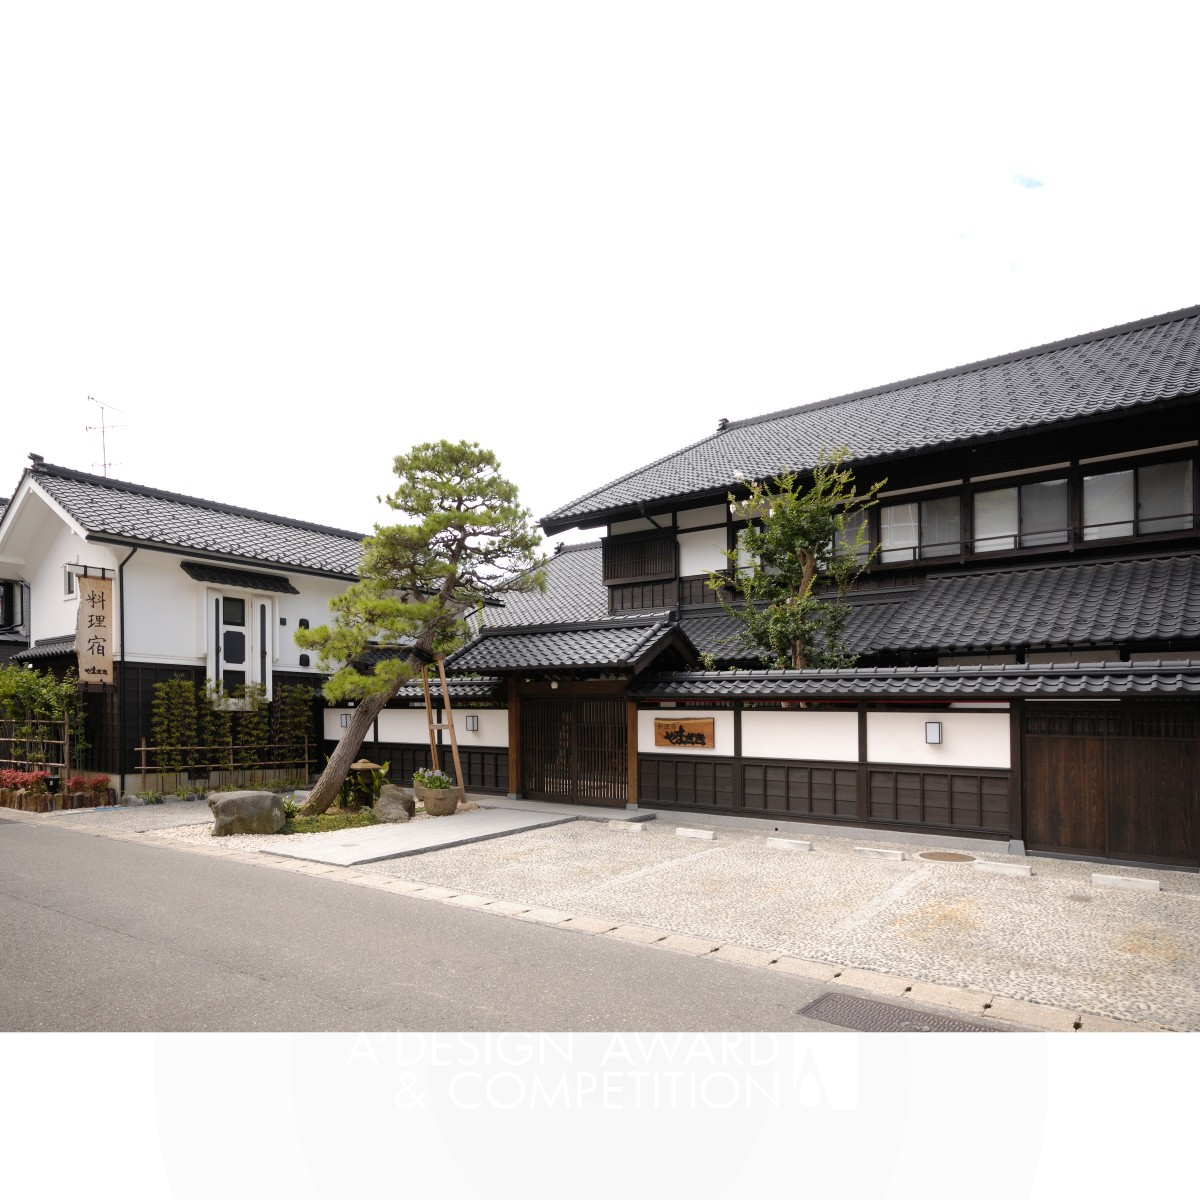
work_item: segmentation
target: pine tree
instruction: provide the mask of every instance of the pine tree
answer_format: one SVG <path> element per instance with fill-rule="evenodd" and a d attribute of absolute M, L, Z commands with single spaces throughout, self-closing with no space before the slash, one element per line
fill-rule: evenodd
<path fill-rule="evenodd" d="M 454 648 L 465 630 L 462 614 L 496 591 L 542 587 L 540 541 L 529 511 L 519 506 L 516 486 L 501 476 L 496 455 L 472 442 L 423 443 L 393 460 L 399 486 L 384 502 L 410 519 L 410 523 L 379 527 L 366 541 L 357 581 L 331 603 L 333 622 L 295 634 L 298 646 L 319 652 L 321 667 L 334 671 L 323 689 L 328 701 L 355 701 L 350 723 L 302 810 L 306 816 L 324 812 L 333 801 L 378 713 L 434 654 Z M 376 656 L 369 667 L 363 661 L 368 648 L 396 647 L 395 656 Z"/>

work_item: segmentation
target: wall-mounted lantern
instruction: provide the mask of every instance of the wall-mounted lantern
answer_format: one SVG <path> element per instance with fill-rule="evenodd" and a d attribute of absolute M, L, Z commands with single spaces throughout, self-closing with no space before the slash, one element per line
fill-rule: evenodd
<path fill-rule="evenodd" d="M 925 743 L 932 745 L 938 745 L 942 744 L 943 738 L 943 727 L 941 721 L 927 721 L 925 724 Z"/>

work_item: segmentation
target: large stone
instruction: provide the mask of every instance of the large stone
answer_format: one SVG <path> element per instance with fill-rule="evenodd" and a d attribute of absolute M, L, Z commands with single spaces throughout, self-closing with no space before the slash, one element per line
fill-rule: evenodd
<path fill-rule="evenodd" d="M 377 819 L 382 822 L 393 823 L 403 823 L 411 820 L 415 813 L 416 802 L 412 796 L 399 786 L 389 783 L 383 785 L 380 794 L 374 805 L 374 811 Z"/>
<path fill-rule="evenodd" d="M 247 791 L 217 792 L 209 795 L 208 804 L 215 817 L 213 836 L 226 836 L 245 833 L 260 834 L 273 834 L 281 831 L 286 823 L 281 797 L 269 791 Z"/>
<path fill-rule="evenodd" d="M 122 806 L 131 807 L 145 806 L 147 802 L 145 798 L 131 794 L 125 794 L 122 799 Z"/>

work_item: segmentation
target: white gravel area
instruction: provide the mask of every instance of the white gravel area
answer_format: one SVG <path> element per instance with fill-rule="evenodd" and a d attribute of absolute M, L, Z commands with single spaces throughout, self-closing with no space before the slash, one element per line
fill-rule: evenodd
<path fill-rule="evenodd" d="M 212 825 L 212 813 L 204 801 L 174 801 L 156 805 L 60 811 L 42 816 L 74 826 L 98 827 L 116 832 L 143 832 L 176 826 Z"/>
<path fill-rule="evenodd" d="M 920 849 L 906 844 L 904 861 L 856 857 L 853 837 L 814 838 L 814 853 L 787 853 L 767 847 L 765 834 L 719 827 L 712 843 L 675 837 L 676 821 L 659 819 L 635 839 L 591 822 L 578 822 L 411 858 L 355 867 L 361 870 L 516 902 L 958 987 L 1179 1029 L 1200 1029 L 1200 875 L 1158 870 L 1111 867 L 1112 872 L 1160 879 L 1159 893 L 1117 891 L 1090 886 L 1097 863 L 985 854 L 977 857 L 1032 865 L 1034 875 L 1023 879 L 974 871 L 970 863 L 932 862 L 915 857 Z"/>

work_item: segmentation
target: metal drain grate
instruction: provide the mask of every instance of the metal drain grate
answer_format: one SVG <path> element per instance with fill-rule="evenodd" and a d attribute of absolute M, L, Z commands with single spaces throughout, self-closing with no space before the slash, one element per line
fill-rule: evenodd
<path fill-rule="evenodd" d="M 841 993 L 826 993 L 803 1009 L 802 1015 L 854 1030 L 867 1032 L 994 1032 L 989 1027 L 954 1018 L 928 1013 Z"/>
<path fill-rule="evenodd" d="M 919 853 L 916 857 L 927 860 L 946 862 L 972 862 L 976 861 L 975 857 L 966 853 L 949 851 L 928 851 Z"/>

